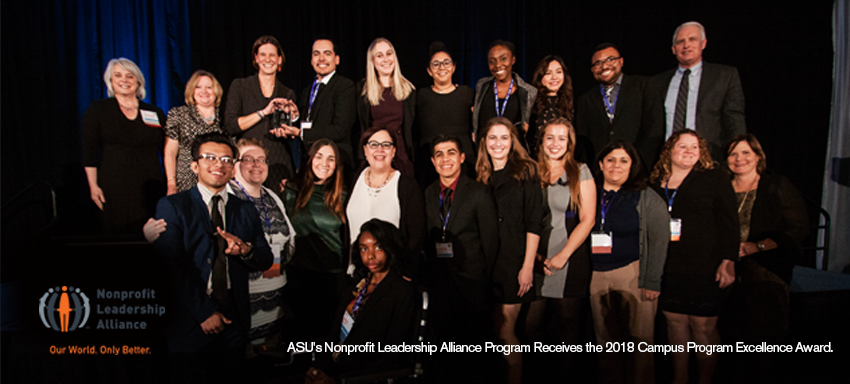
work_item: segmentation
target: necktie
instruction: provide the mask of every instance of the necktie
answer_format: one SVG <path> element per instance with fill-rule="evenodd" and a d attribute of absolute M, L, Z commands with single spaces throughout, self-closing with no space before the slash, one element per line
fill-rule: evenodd
<path fill-rule="evenodd" d="M 214 195 L 211 200 L 212 205 L 211 216 L 215 249 L 212 276 L 212 297 L 223 309 L 227 304 L 227 270 L 226 261 L 227 257 L 224 252 L 227 247 L 227 243 L 225 239 L 217 233 L 217 228 L 224 228 L 223 219 L 219 208 L 219 204 L 222 199 L 220 195 Z"/>
<path fill-rule="evenodd" d="M 451 207 L 451 203 L 452 189 L 446 188 L 443 193 L 443 197 L 441 207 L 441 218 L 445 221 L 447 221 L 448 217 Z"/>
<path fill-rule="evenodd" d="M 686 120 L 688 100 L 689 84 L 689 76 L 691 72 L 691 69 L 686 69 L 682 77 L 679 88 L 677 97 L 676 106 L 673 124 L 673 132 L 675 132 L 684 129 Z"/>

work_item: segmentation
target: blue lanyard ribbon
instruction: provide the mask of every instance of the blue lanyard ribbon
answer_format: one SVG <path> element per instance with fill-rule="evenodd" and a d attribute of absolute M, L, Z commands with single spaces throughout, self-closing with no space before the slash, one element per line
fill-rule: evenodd
<path fill-rule="evenodd" d="M 600 202 L 601 206 L 601 211 L 600 209 L 601 217 L 601 221 L 600 230 L 604 230 L 605 223 L 607 214 L 613 204 L 613 202 L 617 195 L 618 191 L 614 191 L 613 194 L 606 205 L 604 189 L 603 191 L 603 195 Z"/>
<path fill-rule="evenodd" d="M 622 87 L 619 87 L 612 103 L 608 98 L 607 94 L 604 90 L 603 84 L 599 84 L 600 90 L 602 94 L 603 100 L 605 104 L 609 119 L 609 122 L 613 120 L 615 113 L 615 109 L 620 91 Z"/>
<path fill-rule="evenodd" d="M 493 85 L 494 89 L 494 93 L 495 105 L 497 117 L 503 117 L 505 111 L 512 92 L 511 92 L 514 84 L 514 80 L 512 78 L 511 80 L 507 94 L 501 109 L 499 107 L 498 89 L 497 85 L 497 81 L 494 79 Z"/>
<path fill-rule="evenodd" d="M 444 218 L 441 211 L 440 214 L 440 218 L 442 222 L 442 231 L 443 239 L 445 239 L 445 235 L 448 221 L 450 216 L 451 211 L 450 207 L 447 213 L 445 217 Z M 443 193 L 440 193 L 439 196 L 440 206 L 442 212 L 443 202 L 444 204 L 443 197 Z"/>
<path fill-rule="evenodd" d="M 370 295 L 368 292 L 368 288 L 371 282 L 372 275 L 370 273 L 365 279 L 365 283 L 361 288 L 355 301 L 355 303 L 352 309 L 352 318 L 356 318 L 360 308 L 364 302 Z M 375 286 L 375 290 L 380 283 L 380 282 Z"/>
<path fill-rule="evenodd" d="M 312 106 L 316 98 L 318 92 L 319 86 L 322 83 L 318 80 L 318 76 L 317 78 L 315 78 L 311 86 L 311 91 L 310 96 L 307 117 L 309 122 L 311 115 Z"/>
<path fill-rule="evenodd" d="M 266 225 L 266 229 L 270 232 L 271 226 L 271 222 L 270 216 L 268 212 L 267 206 L 263 197 L 264 192 L 261 186 L 260 191 L 260 200 L 262 203 L 264 212 L 260 212 L 259 208 L 257 208 L 256 204 L 253 198 L 239 182 L 239 181 L 234 178 L 233 180 L 240 188 L 254 205 L 256 210 L 257 210 L 258 214 L 264 213 L 264 217 Z"/>
<path fill-rule="evenodd" d="M 673 202 L 678 192 L 678 189 L 674 190 L 672 197 L 669 193 L 668 184 L 669 184 L 669 180 L 665 182 L 665 197 L 667 198 L 668 204 L 668 213 L 672 213 L 672 208 Z"/>

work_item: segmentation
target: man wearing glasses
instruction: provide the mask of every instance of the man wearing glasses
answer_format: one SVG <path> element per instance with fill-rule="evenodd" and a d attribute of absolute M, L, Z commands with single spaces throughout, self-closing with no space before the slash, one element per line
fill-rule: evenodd
<path fill-rule="evenodd" d="M 661 146 L 673 132 L 683 129 L 695 130 L 708 141 L 712 158 L 719 159 L 726 158 L 721 148 L 735 136 L 746 133 L 744 96 L 737 68 L 724 65 L 704 62 L 702 53 L 707 44 L 705 29 L 700 23 L 692 21 L 684 23 L 677 28 L 673 37 L 672 53 L 676 56 L 678 67 L 653 77 L 649 84 L 648 95 L 652 113 L 651 144 L 658 148 L 654 152 L 656 157 Z"/>
<path fill-rule="evenodd" d="M 226 186 L 234 174 L 235 149 L 227 136 L 217 133 L 198 136 L 192 146 L 192 171 L 198 175 L 198 184 L 189 190 L 161 198 L 157 206 L 156 218 L 164 220 L 166 228 L 154 242 L 155 249 L 164 258 L 172 303 L 168 306 L 171 320 L 165 330 L 169 344 L 173 379 L 177 382 L 195 381 L 212 382 L 239 380 L 237 375 L 244 354 L 249 323 L 248 272 L 266 270 L 271 266 L 273 258 L 269 245 L 265 239 L 259 217 L 252 204 L 227 194 Z"/>
<path fill-rule="evenodd" d="M 647 80 L 644 76 L 625 75 L 622 71 L 624 60 L 616 45 L 605 42 L 596 47 L 591 59 L 591 72 L 598 84 L 589 90 L 578 99 L 576 111 L 576 133 L 590 140 L 593 148 L 584 148 L 585 159 L 587 164 L 592 167 L 596 166 L 595 155 L 610 142 L 620 140 L 635 143 L 641 128 L 642 121 L 643 97 Z"/>

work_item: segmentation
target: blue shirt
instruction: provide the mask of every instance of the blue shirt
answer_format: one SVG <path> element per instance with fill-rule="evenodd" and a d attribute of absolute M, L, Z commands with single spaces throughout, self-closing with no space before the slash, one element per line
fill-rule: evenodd
<path fill-rule="evenodd" d="M 698 96 L 703 65 L 702 61 L 690 68 L 691 72 L 689 76 L 689 86 L 687 106 L 687 112 L 685 124 L 685 128 L 695 130 L 695 125 Z M 665 110 L 666 130 L 665 139 L 670 137 L 672 132 L 678 94 L 680 84 L 686 68 L 679 66 L 669 84 L 664 105 Z"/>

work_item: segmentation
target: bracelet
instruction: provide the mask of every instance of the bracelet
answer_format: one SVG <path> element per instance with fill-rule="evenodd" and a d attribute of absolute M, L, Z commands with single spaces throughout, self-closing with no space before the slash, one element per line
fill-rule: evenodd
<path fill-rule="evenodd" d="M 756 244 L 760 252 L 765 250 L 765 245 L 762 241 L 758 241 Z"/>
<path fill-rule="evenodd" d="M 255 113 L 261 118 L 259 119 L 263 119 L 264 118 L 264 114 L 263 114 L 262 110 L 259 110 Z"/>
<path fill-rule="evenodd" d="M 171 177 L 167 178 L 167 181 L 176 181 L 176 178 L 174 177 Z"/>

